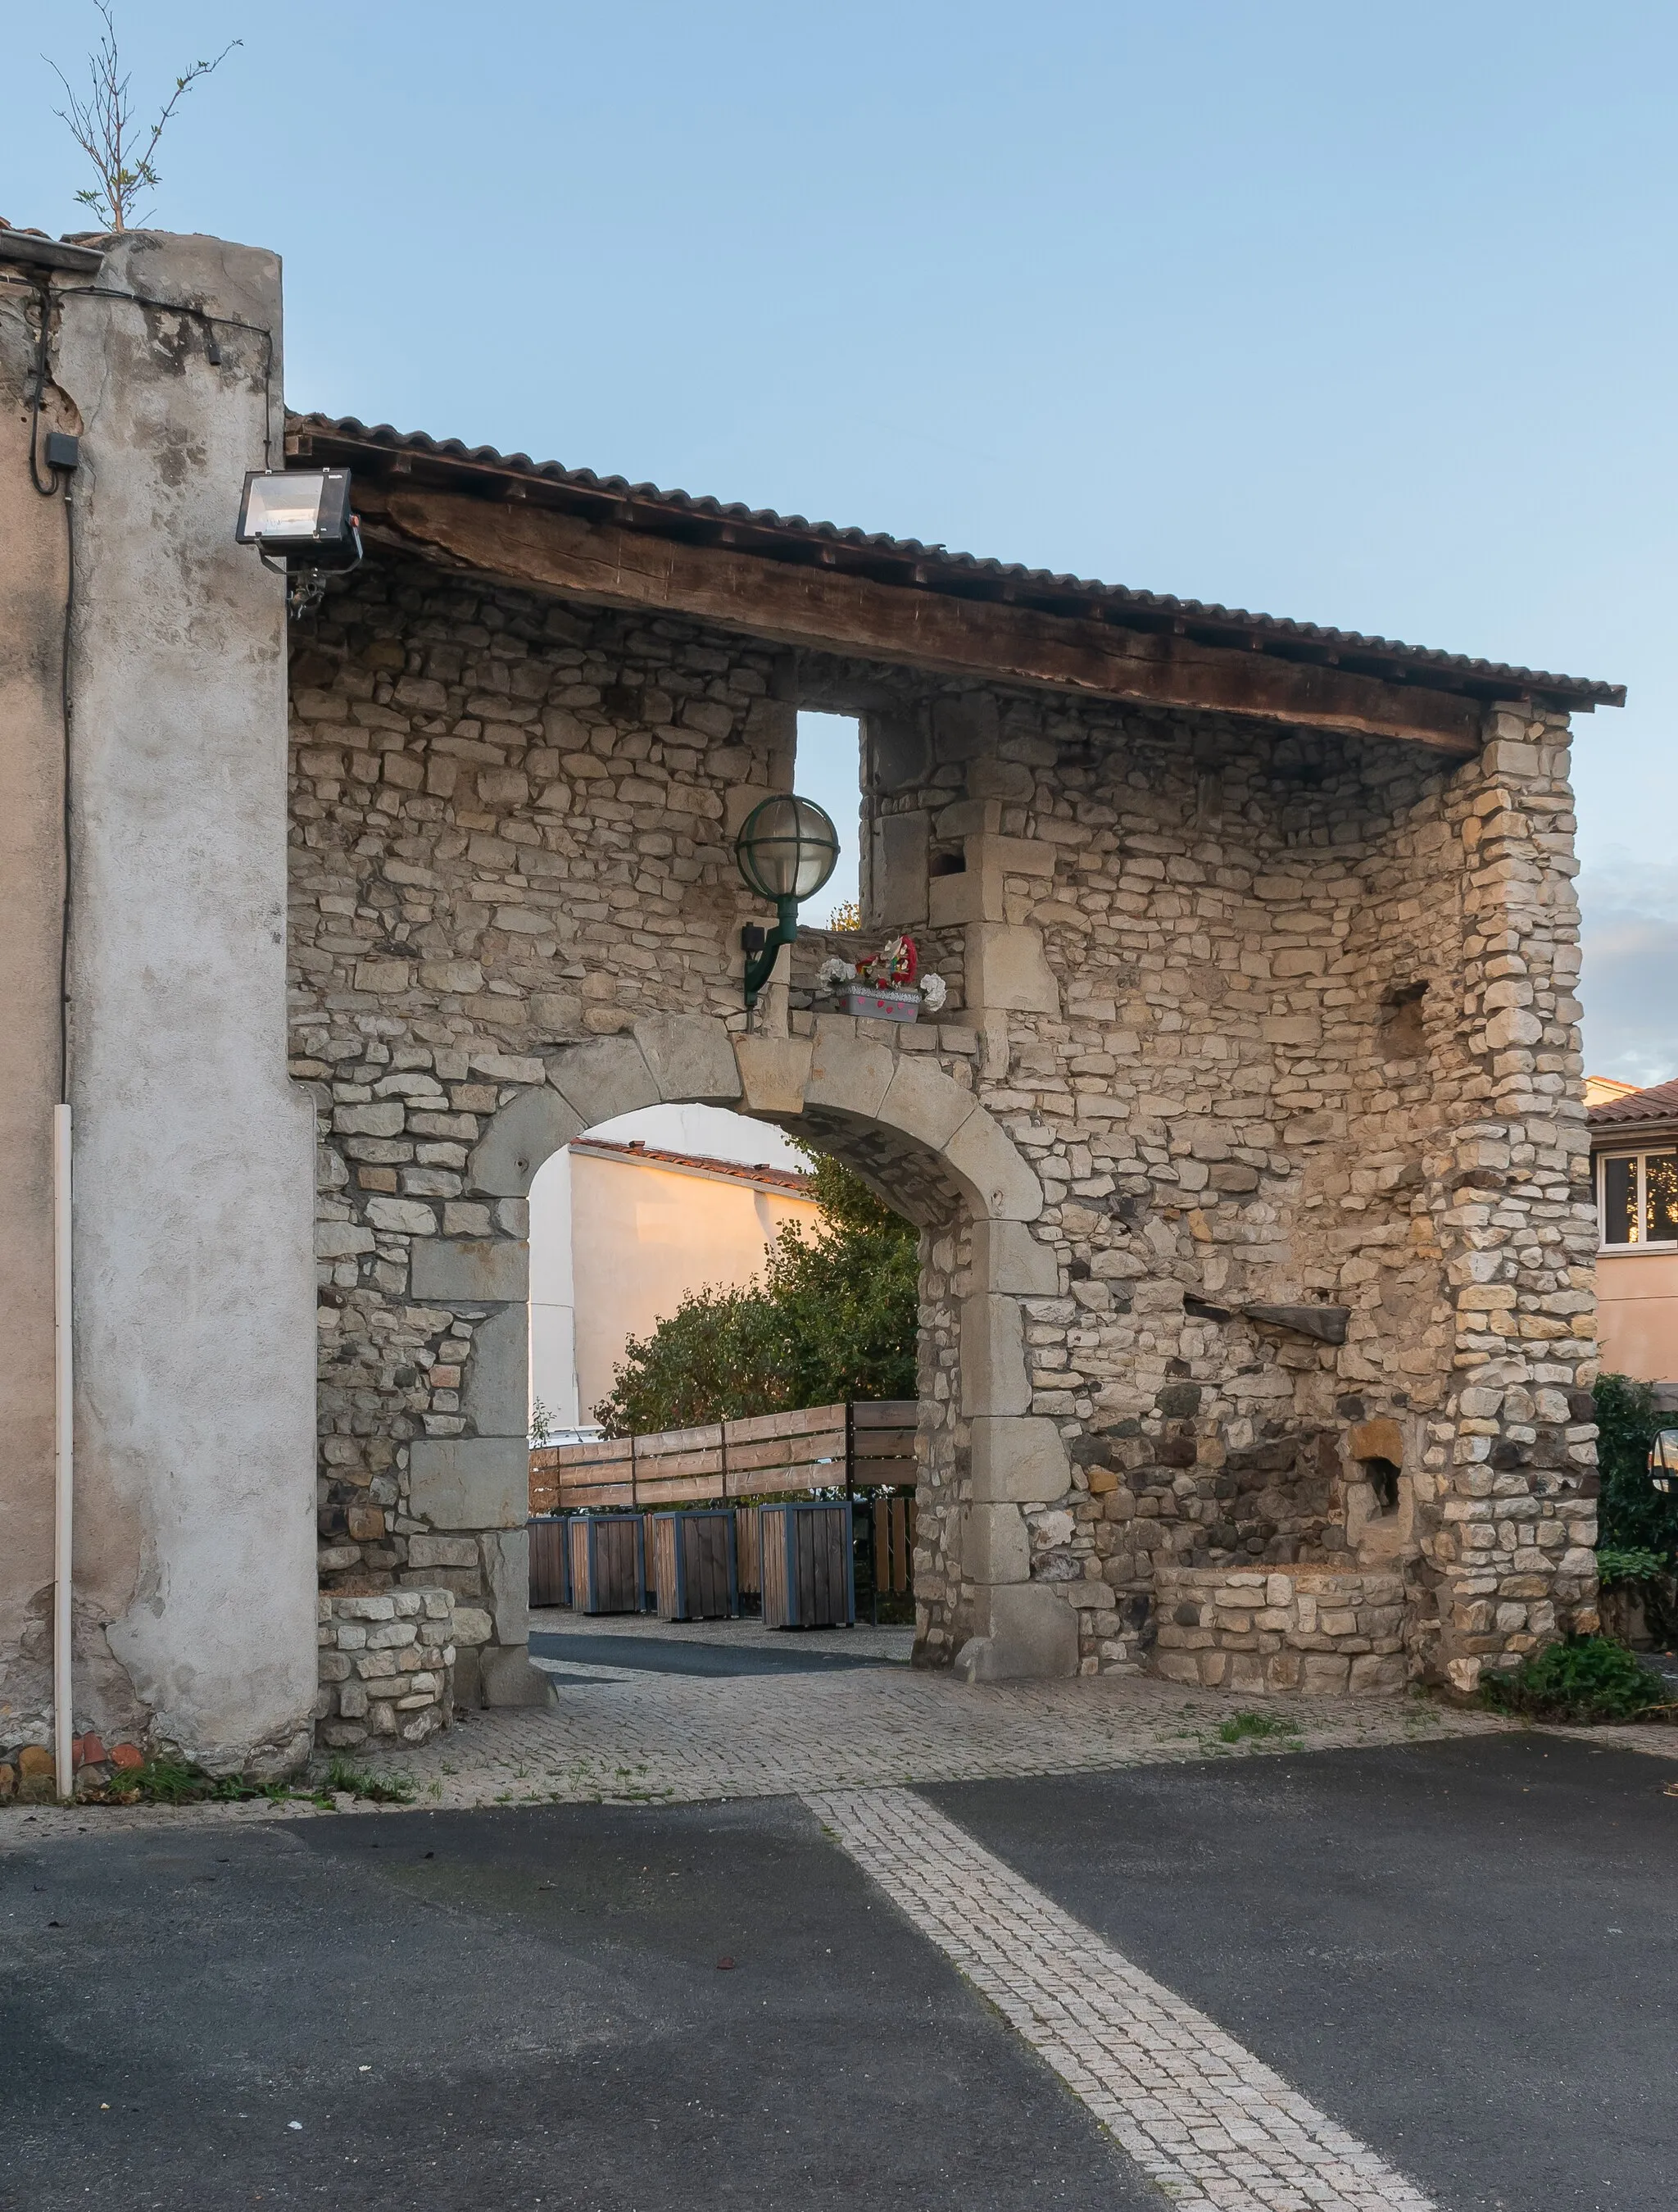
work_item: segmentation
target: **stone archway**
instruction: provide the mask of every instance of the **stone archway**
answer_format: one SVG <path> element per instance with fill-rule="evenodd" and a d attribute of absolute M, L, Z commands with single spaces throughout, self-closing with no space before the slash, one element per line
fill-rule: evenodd
<path fill-rule="evenodd" d="M 1057 1256 L 1030 1231 L 1045 1203 L 1038 1179 L 994 1116 L 936 1056 L 863 1037 L 847 1018 L 822 1018 L 810 1037 L 736 1035 L 719 1018 L 698 1014 L 646 1016 L 626 1033 L 561 1048 L 545 1060 L 546 1080 L 522 1090 L 493 1115 L 469 1160 L 471 1190 L 496 1204 L 502 1233 L 415 1244 L 414 1296 L 472 1316 L 473 1349 L 462 1393 L 471 1435 L 415 1440 L 409 1448 L 409 1507 L 434 1529 L 477 1539 L 488 1560 L 494 1640 L 478 1656 L 479 1691 L 488 1704 L 522 1702 L 543 1692 L 524 1655 L 528 1251 L 522 1205 L 538 1170 L 554 1152 L 603 1120 L 657 1103 L 705 1103 L 772 1121 L 840 1156 L 923 1230 L 924 1334 L 930 1323 L 932 1388 L 923 1389 L 919 1653 L 979 1679 L 1072 1674 L 1079 1665 L 1076 1614 L 1050 1585 L 1033 1583 L 1023 1506 L 1061 1499 L 1071 1483 L 1066 1449 L 1055 1423 L 1031 1413 L 1022 1300 L 1057 1294 Z"/>

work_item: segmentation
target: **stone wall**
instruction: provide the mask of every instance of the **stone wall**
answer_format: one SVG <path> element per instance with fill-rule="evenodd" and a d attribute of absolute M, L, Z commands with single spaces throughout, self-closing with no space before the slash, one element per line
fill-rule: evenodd
<path fill-rule="evenodd" d="M 1154 1577 L 1159 1620 L 1153 1670 L 1167 1680 L 1199 1686 L 1258 1691 L 1298 1691 L 1311 1694 L 1373 1693 L 1399 1690 L 1407 1680 L 1404 1635 L 1407 1597 L 1402 1575 L 1389 1570 L 1355 1571 L 1305 1566 L 1284 1570 L 1160 1568 Z"/>
<path fill-rule="evenodd" d="M 805 945 L 745 1039 L 736 935 L 754 908 L 734 876 L 729 839 L 751 804 L 791 781 L 798 702 L 863 717 L 868 904 L 879 927 L 912 926 L 954 988 L 945 1024 L 878 1045 L 926 1061 L 980 1101 L 1038 1181 L 1003 1263 L 939 1160 L 936 1115 L 906 1144 L 857 1108 L 814 1108 L 799 1085 L 748 1075 L 744 1104 L 838 1150 L 924 1225 L 922 1652 L 943 1660 L 988 1627 L 1021 1577 L 1073 1607 L 1086 1669 L 1145 1663 L 1162 1571 L 1294 1566 L 1407 1571 L 1405 1663 L 1460 1686 L 1592 1613 L 1590 1220 L 1573 987 L 1578 964 L 1565 723 L 1524 709 L 1493 715 L 1483 755 L 1466 763 L 1396 740 L 1300 735 L 1207 715 L 1132 710 L 790 654 L 688 623 L 571 606 L 383 558 L 330 596 L 294 666 L 294 1067 L 321 1103 L 322 1571 L 344 1589 L 441 1579 L 492 1613 L 499 1644 L 523 1638 L 518 1531 L 442 1533 L 412 1488 L 415 1450 L 477 1465 L 503 1449 L 480 1418 L 523 1358 L 522 1200 L 489 1189 L 470 1164 L 493 1127 L 553 1147 L 563 1098 L 568 1133 L 661 1091 L 560 1073 L 555 1055 L 595 1053 L 650 1020 L 701 1012 L 763 1056 L 839 1030 L 799 1006 L 821 947 Z"/>
<path fill-rule="evenodd" d="M 457 1641 L 487 1642 L 491 1623 L 482 1611 L 457 1607 L 451 1589 L 415 1586 L 386 1593 L 348 1595 L 322 1591 L 318 1599 L 319 1691 L 315 1709 L 318 1739 L 330 1748 L 348 1748 L 372 1742 L 421 1743 L 452 1722 Z"/>

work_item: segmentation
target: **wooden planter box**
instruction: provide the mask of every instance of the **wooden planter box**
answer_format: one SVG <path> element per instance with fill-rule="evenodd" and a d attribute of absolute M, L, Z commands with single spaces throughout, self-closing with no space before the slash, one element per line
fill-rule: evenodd
<path fill-rule="evenodd" d="M 742 1506 L 735 1508 L 736 1586 L 740 1596 L 760 1597 L 761 1588 L 760 1508 L 754 1506 Z"/>
<path fill-rule="evenodd" d="M 643 1611 L 645 1607 L 645 1577 L 644 1516 L 637 1514 L 589 1514 L 575 1516 L 566 1523 L 571 1602 L 576 1610 L 590 1614 Z"/>
<path fill-rule="evenodd" d="M 531 1517 L 527 1522 L 529 1549 L 529 1601 L 531 1607 L 568 1607 L 572 1602 L 566 1535 L 569 1518 L 555 1515 Z"/>
<path fill-rule="evenodd" d="M 654 1516 L 654 1579 L 658 1617 L 666 1620 L 707 1620 L 739 1615 L 734 1512 L 727 1508 L 663 1512 Z"/>
<path fill-rule="evenodd" d="M 760 1508 L 763 1619 L 766 1626 L 800 1628 L 851 1625 L 855 1618 L 851 1506 L 848 1502 L 769 1504 Z"/>

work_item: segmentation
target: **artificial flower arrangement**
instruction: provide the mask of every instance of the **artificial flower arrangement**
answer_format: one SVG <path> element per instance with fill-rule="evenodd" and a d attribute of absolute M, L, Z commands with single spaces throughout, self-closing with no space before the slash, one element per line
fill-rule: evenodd
<path fill-rule="evenodd" d="M 923 1010 L 935 1014 L 944 1006 L 948 994 L 944 978 L 935 973 L 920 974 L 918 948 L 912 938 L 901 933 L 887 940 L 878 953 L 856 964 L 833 956 L 824 961 L 817 970 L 818 987 L 837 997 L 842 1011 L 912 1022 Z"/>

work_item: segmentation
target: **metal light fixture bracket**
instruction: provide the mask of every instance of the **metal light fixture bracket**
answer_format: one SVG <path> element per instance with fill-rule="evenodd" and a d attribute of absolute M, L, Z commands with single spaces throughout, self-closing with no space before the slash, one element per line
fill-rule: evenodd
<path fill-rule="evenodd" d="M 237 542 L 255 547 L 264 567 L 286 578 L 288 611 L 295 618 L 320 603 L 330 575 L 347 574 L 360 565 L 364 556 L 358 518 L 353 511 L 351 475 L 345 470 L 293 471 L 266 469 L 246 473 L 235 535 Z"/>
<path fill-rule="evenodd" d="M 753 1010 L 772 974 L 780 950 L 797 939 L 797 908 L 828 882 L 839 858 L 839 835 L 826 811 L 814 802 L 790 793 L 772 795 L 754 807 L 743 823 L 736 844 L 736 865 L 748 888 L 776 905 L 777 924 L 771 933 L 754 924 L 742 928 L 744 1002 L 748 1012 Z"/>
<path fill-rule="evenodd" d="M 766 933 L 760 925 L 746 925 L 742 931 L 742 946 L 747 956 L 744 970 L 744 996 L 747 1010 L 752 1010 L 772 975 L 781 947 L 795 943 L 798 933 L 797 897 L 787 896 L 777 900 L 778 921 L 774 931 Z"/>

